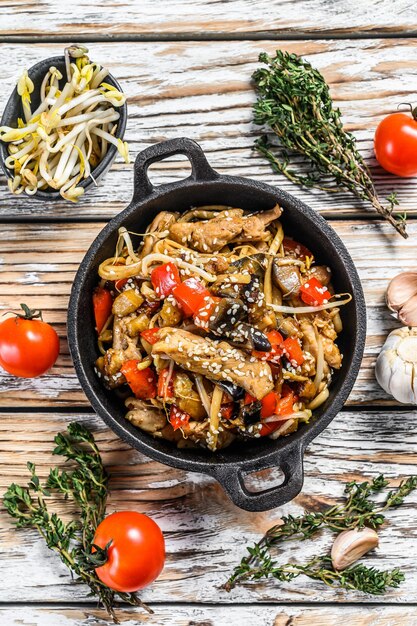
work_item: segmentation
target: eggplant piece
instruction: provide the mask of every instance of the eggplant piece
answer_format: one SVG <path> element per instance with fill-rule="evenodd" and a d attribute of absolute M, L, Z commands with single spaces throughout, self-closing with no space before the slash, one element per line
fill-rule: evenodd
<path fill-rule="evenodd" d="M 262 404 L 259 400 L 252 403 L 244 406 L 243 406 L 241 410 L 240 415 L 246 427 L 247 426 L 260 422 L 261 418 L 261 412 Z"/>
<path fill-rule="evenodd" d="M 298 295 L 301 284 L 301 277 L 299 269 L 296 265 L 279 265 L 279 260 L 275 258 L 272 265 L 272 278 L 274 283 L 282 292 L 284 298 L 290 296 Z"/>
<path fill-rule="evenodd" d="M 232 331 L 236 323 L 242 319 L 247 314 L 247 308 L 241 300 L 232 298 L 223 298 L 219 304 L 215 308 L 209 320 L 209 329 L 216 334 L 224 335 L 228 332 Z"/>
<path fill-rule="evenodd" d="M 233 343 L 251 350 L 266 352 L 271 351 L 271 345 L 266 335 L 255 327 L 240 321 L 234 328 L 232 333 L 228 336 L 232 341 Z"/>
<path fill-rule="evenodd" d="M 306 274 L 307 280 L 312 277 L 316 278 L 320 281 L 323 286 L 328 286 L 331 280 L 331 273 L 330 269 L 326 266 L 312 266 Z"/>
<path fill-rule="evenodd" d="M 244 398 L 246 393 L 244 389 L 228 381 L 217 381 L 216 384 L 218 386 L 236 401 L 240 400 Z"/>
<path fill-rule="evenodd" d="M 236 269 L 238 272 L 247 271 L 251 274 L 255 274 L 261 277 L 266 269 L 268 264 L 267 256 L 262 253 L 258 253 L 253 255 L 243 257 L 231 263 L 230 267 Z"/>

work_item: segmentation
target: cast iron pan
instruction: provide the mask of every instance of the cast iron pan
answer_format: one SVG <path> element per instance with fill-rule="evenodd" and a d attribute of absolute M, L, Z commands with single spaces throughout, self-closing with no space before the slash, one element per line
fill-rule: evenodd
<path fill-rule="evenodd" d="M 134 168 L 134 193 L 130 205 L 106 225 L 93 243 L 83 260 L 75 278 L 69 305 L 68 322 L 69 345 L 79 380 L 95 411 L 125 441 L 153 459 L 174 467 L 207 474 L 217 479 L 237 506 L 250 511 L 263 511 L 279 506 L 293 499 L 301 490 L 303 483 L 303 454 L 306 447 L 331 421 L 346 401 L 356 378 L 362 358 L 366 333 L 366 312 L 362 287 L 354 265 L 345 247 L 337 235 L 321 216 L 300 201 L 281 190 L 250 179 L 220 175 L 212 169 L 199 145 L 190 139 L 178 138 L 151 146 L 138 155 Z M 106 391 L 94 373 L 94 363 L 98 355 L 91 300 L 93 290 L 97 283 L 97 270 L 100 263 L 114 253 L 118 228 L 122 225 L 135 232 L 143 232 L 159 211 L 186 211 L 192 207 L 210 204 L 222 204 L 254 211 L 272 208 L 277 202 L 284 208 L 282 220 L 286 234 L 291 234 L 315 253 L 318 261 L 332 267 L 335 292 L 351 292 L 354 296 L 353 301 L 340 310 L 345 327 L 338 343 L 344 355 L 342 369 L 335 374 L 328 400 L 314 412 L 313 419 L 288 436 L 274 441 L 267 438 L 258 439 L 250 443 L 238 443 L 216 453 L 198 449 L 179 450 L 169 442 L 156 439 L 136 428 L 125 419 L 123 403 L 112 392 Z M 192 173 L 188 179 L 155 187 L 148 178 L 147 171 L 151 164 L 176 154 L 183 154 L 191 161 Z M 249 491 L 243 482 L 245 474 L 273 467 L 281 468 L 285 478 L 281 484 L 260 492 Z"/>

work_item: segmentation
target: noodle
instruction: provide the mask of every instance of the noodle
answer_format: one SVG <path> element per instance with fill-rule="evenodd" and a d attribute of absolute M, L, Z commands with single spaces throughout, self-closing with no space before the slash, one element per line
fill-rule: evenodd
<path fill-rule="evenodd" d="M 97 338 L 98 354 L 96 370 L 102 384 L 126 399 L 127 418 L 156 437 L 166 439 L 180 448 L 200 446 L 216 451 L 231 444 L 244 445 L 245 440 L 266 435 L 273 439 L 288 435 L 310 419 L 312 412 L 328 400 L 333 370 L 340 368 L 342 357 L 334 340 L 342 330 L 341 307 L 352 300 L 351 294 L 337 294 L 317 306 L 304 305 L 302 288 L 314 273 L 324 295 L 327 287 L 318 280 L 323 271 L 331 278 L 330 268 L 315 266 L 314 256 L 304 257 L 297 250 L 297 240 L 292 246 L 284 245 L 285 232 L 279 218 L 279 206 L 265 213 L 265 219 L 251 222 L 256 225 L 245 244 L 246 234 L 236 234 L 236 225 L 257 214 L 239 211 L 221 221 L 214 218 L 231 207 L 215 205 L 193 208 L 182 215 L 165 211 L 158 213 L 143 235 L 120 227 L 114 255 L 101 263 L 98 270 L 100 289 L 109 291 L 110 307 L 117 315 L 110 314 Z M 181 236 L 195 228 L 200 229 L 196 240 Z M 131 364 L 124 376 L 121 370 L 127 361 Z M 132 235 L 144 238 L 137 246 Z M 263 399 L 275 393 L 270 403 Z M 144 420 L 141 411 L 150 411 Z M 136 392 L 134 401 L 127 395 Z M 136 379 L 130 381 L 127 372 Z M 219 241 L 226 243 L 219 249 Z"/>

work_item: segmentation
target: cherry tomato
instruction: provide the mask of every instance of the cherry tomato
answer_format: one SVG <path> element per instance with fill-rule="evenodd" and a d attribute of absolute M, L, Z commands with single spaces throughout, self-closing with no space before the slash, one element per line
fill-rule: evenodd
<path fill-rule="evenodd" d="M 111 541 L 108 551 L 108 559 L 106 563 L 96 569 L 96 573 L 102 582 L 112 589 L 127 593 L 136 591 L 152 583 L 159 575 L 164 567 L 165 557 L 165 546 L 163 534 L 159 527 L 149 516 L 133 511 L 124 511 L 111 514 L 102 521 L 97 528 L 93 543 L 103 549 Z"/>
<path fill-rule="evenodd" d="M 47 323 L 39 319 L 32 319 L 41 316 L 41 312 L 33 312 L 22 304 L 25 314 L 9 318 L 0 323 L 0 365 L 9 373 L 19 377 L 30 378 L 42 375 L 53 366 L 57 359 L 59 352 L 59 339 L 55 330 Z"/>
<path fill-rule="evenodd" d="M 394 113 L 384 118 L 377 127 L 374 140 L 374 148 L 376 157 L 379 163 L 385 170 L 402 177 L 411 177 L 417 175 L 417 120 L 404 113 Z"/>

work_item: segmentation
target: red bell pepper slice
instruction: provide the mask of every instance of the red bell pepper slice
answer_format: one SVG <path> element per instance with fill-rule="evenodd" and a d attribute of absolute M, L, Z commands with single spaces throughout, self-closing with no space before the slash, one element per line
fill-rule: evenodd
<path fill-rule="evenodd" d="M 93 305 L 96 327 L 97 332 L 100 333 L 112 311 L 113 298 L 112 297 L 110 291 L 102 287 L 97 287 L 93 294 Z"/>
<path fill-rule="evenodd" d="M 161 300 L 169 295 L 170 295 L 174 287 L 182 283 L 177 266 L 173 262 L 168 262 L 153 269 L 151 273 L 151 281 L 157 295 Z"/>
<path fill-rule="evenodd" d="M 174 430 L 187 426 L 191 417 L 187 412 L 183 411 L 177 406 L 173 404 L 170 410 L 169 420 Z"/>
<path fill-rule="evenodd" d="M 294 240 L 284 236 L 283 243 L 283 247 L 285 253 L 293 254 L 301 260 L 305 261 L 307 257 L 314 258 L 314 256 L 308 248 L 302 244 Z"/>
<path fill-rule="evenodd" d="M 164 368 L 159 374 L 158 380 L 157 393 L 158 397 L 165 399 L 169 399 L 174 397 L 174 377 L 175 375 L 173 371 L 168 379 L 169 372 L 169 368 Z"/>
<path fill-rule="evenodd" d="M 195 325 L 207 330 L 209 326 L 209 317 L 213 314 L 214 310 L 218 304 L 221 300 L 221 298 L 209 295 L 210 296 L 205 297 L 203 305 L 194 313 L 193 318 Z"/>
<path fill-rule="evenodd" d="M 210 297 L 210 293 L 199 280 L 193 277 L 190 277 L 172 289 L 172 294 L 186 317 L 190 317 L 200 309 L 206 303 L 204 299 Z"/>
<path fill-rule="evenodd" d="M 297 401 L 297 397 L 292 390 L 288 395 L 286 395 L 278 400 L 276 405 L 275 414 L 281 416 L 290 416 L 293 412 L 293 404 Z"/>
<path fill-rule="evenodd" d="M 328 290 L 315 276 L 309 278 L 307 282 L 303 284 L 300 288 L 300 296 L 303 302 L 310 306 L 318 306 L 322 304 L 326 303 L 330 300 L 331 296 L 330 292 Z"/>
<path fill-rule="evenodd" d="M 137 366 L 139 362 L 138 360 L 129 360 L 124 363 L 120 370 L 125 377 L 132 391 L 136 397 L 145 400 L 155 398 L 157 393 L 156 374 L 150 367 L 138 371 Z"/>
<path fill-rule="evenodd" d="M 283 422 L 281 421 L 276 421 L 278 422 L 273 422 L 263 423 L 259 432 L 260 436 L 267 436 L 271 434 L 281 426 Z"/>
<path fill-rule="evenodd" d="M 298 339 L 294 337 L 288 337 L 281 345 L 282 350 L 285 356 L 287 356 L 289 360 L 292 364 L 295 363 L 297 367 L 301 365 L 304 361 L 304 357 L 301 346 Z"/>
<path fill-rule="evenodd" d="M 140 336 L 146 341 L 150 344 L 153 345 L 159 341 L 159 331 L 162 330 L 158 327 L 153 328 L 144 330 L 140 334 Z"/>
<path fill-rule="evenodd" d="M 284 396 L 280 398 L 276 393 L 276 404 L 274 414 L 280 417 L 289 417 L 293 412 L 293 405 L 298 399 L 294 392 L 284 385 L 283 390 Z M 274 421 L 263 423 L 259 432 L 261 436 L 265 436 L 269 435 L 280 427 L 285 420 L 279 419 Z M 261 417 L 268 417 L 267 415 L 263 416 L 261 411 Z"/>
<path fill-rule="evenodd" d="M 220 408 L 221 417 L 228 420 L 232 418 L 234 409 L 233 404 L 229 404 L 225 405 L 222 405 Z"/>
<path fill-rule="evenodd" d="M 117 291 L 121 292 L 123 288 L 129 280 L 126 278 L 123 279 L 119 279 L 115 281 L 115 287 Z"/>
<path fill-rule="evenodd" d="M 257 351 L 252 351 L 252 355 L 261 360 L 265 361 L 269 361 L 278 362 L 283 353 L 280 346 L 284 340 L 282 335 L 277 330 L 273 330 L 265 334 L 271 344 L 271 351 L 267 352 Z"/>
<path fill-rule="evenodd" d="M 260 414 L 262 419 L 263 418 L 269 417 L 275 414 L 276 410 L 277 402 L 279 398 L 279 394 L 273 391 L 269 392 L 261 401 L 262 406 Z"/>

